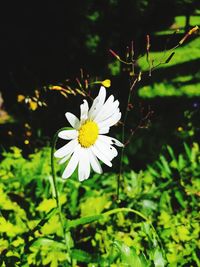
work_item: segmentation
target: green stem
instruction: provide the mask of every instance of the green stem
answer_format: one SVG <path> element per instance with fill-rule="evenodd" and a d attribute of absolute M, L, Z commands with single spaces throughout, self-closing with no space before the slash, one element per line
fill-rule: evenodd
<path fill-rule="evenodd" d="M 123 122 L 122 129 L 122 143 L 124 144 L 125 140 L 125 128 L 126 122 L 128 115 L 128 107 L 131 99 L 131 95 L 133 88 L 138 80 L 137 77 L 133 82 L 131 86 L 130 87 L 129 93 L 128 96 L 126 109 Z M 117 199 L 119 202 L 119 194 L 120 186 L 120 182 L 123 166 L 123 159 L 125 147 L 124 145 L 123 147 L 121 151 L 120 161 L 119 174 L 117 180 Z"/>
<path fill-rule="evenodd" d="M 109 211 L 103 213 L 102 215 L 105 216 L 109 216 L 116 213 L 121 212 L 127 212 L 136 214 L 148 222 L 149 222 L 149 219 L 144 215 L 140 212 L 136 210 L 129 208 L 115 208 L 117 209 L 113 209 Z"/>
<path fill-rule="evenodd" d="M 62 210 L 61 209 L 58 193 L 58 189 L 57 186 L 55 170 L 54 163 L 54 153 L 56 145 L 58 138 L 59 131 L 60 132 L 64 130 L 68 130 L 68 128 L 62 128 L 58 130 L 55 134 L 52 141 L 51 152 L 51 167 L 53 182 L 53 197 L 55 197 L 58 210 Z"/>
<path fill-rule="evenodd" d="M 69 130 L 69 128 L 60 128 L 55 134 L 52 141 L 51 152 L 51 167 L 53 184 L 52 182 L 53 190 L 53 197 L 55 198 L 58 211 L 59 215 L 59 217 L 63 233 L 63 235 L 66 246 L 67 254 L 70 250 L 70 248 L 68 244 L 66 236 L 65 225 L 62 216 L 62 212 L 59 197 L 57 185 L 56 178 L 54 162 L 54 153 L 56 145 L 58 138 L 59 131 L 60 132 L 64 130 Z"/>
<path fill-rule="evenodd" d="M 121 177 L 123 166 L 123 161 L 124 151 L 125 147 L 123 146 L 121 150 L 120 161 L 119 174 L 117 178 L 117 199 L 119 202 L 119 197 L 120 183 Z M 126 110 L 123 123 L 122 128 L 122 142 L 124 145 L 125 137 L 125 125 L 128 113 L 127 108 L 126 109 Z M 129 104 L 130 98 L 131 93 L 129 91 L 128 102 Z"/>

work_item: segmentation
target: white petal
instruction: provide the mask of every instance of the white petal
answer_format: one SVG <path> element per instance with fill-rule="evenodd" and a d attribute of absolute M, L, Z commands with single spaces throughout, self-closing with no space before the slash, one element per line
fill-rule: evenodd
<path fill-rule="evenodd" d="M 110 150 L 112 153 L 114 158 L 115 157 L 118 155 L 118 152 L 116 148 L 112 146 L 110 146 Z"/>
<path fill-rule="evenodd" d="M 99 117 L 99 114 L 102 114 L 102 110 L 103 112 L 106 106 L 107 108 L 107 106 L 112 104 L 114 100 L 114 96 L 113 95 L 109 96 L 109 97 L 103 105 L 101 109 L 101 111 L 100 109 L 98 113 L 96 113 L 95 119 L 98 115 Z"/>
<path fill-rule="evenodd" d="M 59 137 L 65 140 L 69 140 L 74 139 L 78 136 L 78 132 L 75 130 L 64 130 L 60 132 L 59 131 L 58 137 Z"/>
<path fill-rule="evenodd" d="M 112 104 L 114 101 L 114 96 L 112 95 L 110 95 L 104 104 L 104 106 L 108 106 Z"/>
<path fill-rule="evenodd" d="M 88 152 L 89 158 L 91 166 L 94 171 L 95 172 L 99 174 L 101 174 L 103 172 L 100 164 L 98 160 L 90 148 L 89 147 Z"/>
<path fill-rule="evenodd" d="M 102 86 L 101 86 L 98 96 L 95 98 L 91 107 L 88 114 L 89 119 L 93 120 L 93 119 L 98 113 L 101 109 L 105 101 L 106 95 L 106 89 Z"/>
<path fill-rule="evenodd" d="M 80 145 L 78 145 L 75 150 L 68 164 L 63 173 L 62 178 L 65 179 L 69 178 L 75 170 L 77 166 L 79 161 L 80 149 L 81 148 Z"/>
<path fill-rule="evenodd" d="M 54 155 L 56 158 L 60 158 L 64 157 L 73 152 L 76 147 L 78 144 L 78 143 L 77 139 L 73 139 L 75 140 L 72 140 L 68 143 L 59 149 L 54 153 Z"/>
<path fill-rule="evenodd" d="M 94 119 L 97 123 L 101 121 L 105 120 L 113 115 L 116 111 L 119 105 L 119 101 L 117 100 L 114 102 L 113 103 L 114 97 L 111 95 L 105 103 L 100 111 Z"/>
<path fill-rule="evenodd" d="M 65 163 L 70 157 L 72 153 L 69 154 L 61 159 L 58 163 L 61 164 Z"/>
<path fill-rule="evenodd" d="M 79 154 L 80 152 L 79 156 L 80 158 L 79 162 L 78 173 L 79 181 L 82 181 L 88 179 L 90 174 L 90 163 L 87 149 L 83 148 L 81 148 Z"/>
<path fill-rule="evenodd" d="M 119 101 L 115 101 L 113 105 L 109 107 L 104 110 L 103 109 L 102 107 L 102 112 L 101 110 L 100 115 L 98 114 L 99 116 L 96 117 L 95 120 L 98 124 L 99 123 L 108 119 L 112 117 L 117 113 L 119 113 L 119 107 L 118 109 L 119 103 Z"/>
<path fill-rule="evenodd" d="M 65 115 L 67 119 L 73 128 L 78 129 L 80 125 L 80 122 L 78 118 L 73 114 L 69 112 L 68 112 L 66 113 L 65 114 Z"/>
<path fill-rule="evenodd" d="M 109 133 L 110 128 L 108 127 L 104 127 L 99 129 L 99 134 L 104 134 Z"/>
<path fill-rule="evenodd" d="M 124 146 L 121 142 L 114 138 L 109 136 L 99 135 L 98 138 L 99 139 L 105 142 L 105 143 L 117 145 L 117 146 L 122 147 Z"/>
<path fill-rule="evenodd" d="M 118 153 L 116 149 L 109 144 L 106 143 L 98 139 L 95 144 L 95 145 L 101 153 L 105 155 L 107 159 L 109 159 L 110 162 L 114 157 L 116 157 Z"/>
<path fill-rule="evenodd" d="M 112 116 L 105 120 L 99 123 L 98 124 L 99 128 L 104 127 L 110 127 L 114 125 L 119 121 L 121 117 L 121 112 L 120 114 L 119 109 L 117 109 L 117 110 Z"/>
<path fill-rule="evenodd" d="M 80 118 L 81 122 L 81 124 L 85 122 L 88 118 L 88 111 L 89 107 L 88 106 L 88 102 L 85 100 L 82 101 L 85 103 L 81 104 L 80 108 L 81 112 Z"/>
<path fill-rule="evenodd" d="M 106 157 L 103 153 L 102 154 L 100 150 L 99 152 L 99 149 L 94 145 L 90 147 L 90 148 L 96 157 L 97 157 L 104 163 L 108 166 L 111 167 L 112 165 L 112 164 Z"/>

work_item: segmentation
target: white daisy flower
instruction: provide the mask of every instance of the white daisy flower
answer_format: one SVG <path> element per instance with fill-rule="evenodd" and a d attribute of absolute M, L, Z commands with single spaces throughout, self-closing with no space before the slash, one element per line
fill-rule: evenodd
<path fill-rule="evenodd" d="M 110 128 L 120 120 L 121 116 L 119 108 L 119 100 L 114 101 L 114 97 L 112 94 L 105 102 L 106 96 L 106 89 L 102 86 L 97 97 L 94 100 L 90 109 L 86 100 L 84 100 L 80 107 L 80 121 L 76 116 L 69 112 L 65 114 L 66 118 L 73 128 L 72 130 L 63 130 L 57 135 L 64 140 L 71 140 L 53 154 L 57 158 L 61 158 L 60 164 L 65 162 L 70 159 L 63 173 L 62 178 L 66 179 L 69 178 L 78 166 L 78 172 L 79 182 L 89 178 L 91 168 L 97 173 L 102 174 L 102 169 L 99 160 L 106 164 L 107 166 L 111 167 L 112 165 L 111 160 L 119 154 L 113 145 L 116 145 L 122 148 L 123 144 L 114 138 L 104 135 L 108 133 Z"/>

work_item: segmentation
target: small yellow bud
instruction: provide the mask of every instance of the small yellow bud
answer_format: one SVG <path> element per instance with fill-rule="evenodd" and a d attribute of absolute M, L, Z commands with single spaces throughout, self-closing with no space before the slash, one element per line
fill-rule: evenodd
<path fill-rule="evenodd" d="M 35 110 L 36 110 L 38 106 L 36 102 L 32 101 L 30 101 L 29 104 L 30 109 L 34 111 Z"/>
<path fill-rule="evenodd" d="M 63 89 L 61 86 L 49 86 L 49 89 L 52 90 L 58 90 L 59 91 Z"/>
<path fill-rule="evenodd" d="M 29 140 L 26 139 L 24 142 L 24 144 L 28 145 L 29 144 Z"/>
<path fill-rule="evenodd" d="M 20 95 L 17 96 L 17 100 L 18 102 L 22 102 L 25 98 L 25 96 L 20 94 Z"/>
<path fill-rule="evenodd" d="M 105 79 L 107 80 L 102 81 L 102 85 L 107 88 L 111 86 L 111 81 L 109 79 Z"/>

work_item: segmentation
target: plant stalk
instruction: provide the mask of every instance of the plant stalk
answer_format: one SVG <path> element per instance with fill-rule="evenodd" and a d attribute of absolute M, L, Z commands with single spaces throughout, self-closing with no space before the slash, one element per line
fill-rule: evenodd
<path fill-rule="evenodd" d="M 66 127 L 59 129 L 55 134 L 52 141 L 51 152 L 51 166 L 52 176 L 53 184 L 52 182 L 53 188 L 53 197 L 54 197 L 56 201 L 56 205 L 58 210 L 59 217 L 62 229 L 63 235 L 64 240 L 66 245 L 66 250 L 70 255 L 70 248 L 68 244 L 68 242 L 66 236 L 65 226 L 62 215 L 62 211 L 60 202 L 59 197 L 57 184 L 56 180 L 56 176 L 54 162 L 54 153 L 56 145 L 58 138 L 59 131 L 60 132 L 64 130 L 68 130 L 68 128 L 64 128 Z M 72 265 L 72 259 L 70 259 L 71 267 Z"/>

